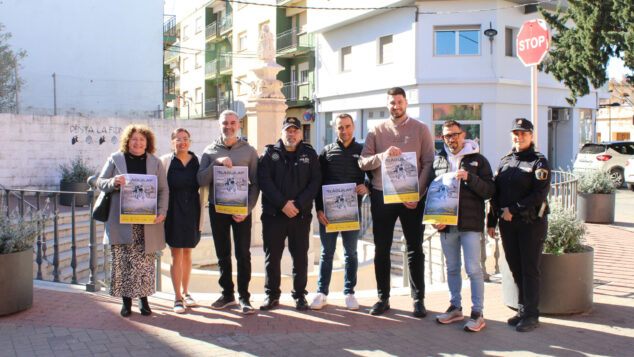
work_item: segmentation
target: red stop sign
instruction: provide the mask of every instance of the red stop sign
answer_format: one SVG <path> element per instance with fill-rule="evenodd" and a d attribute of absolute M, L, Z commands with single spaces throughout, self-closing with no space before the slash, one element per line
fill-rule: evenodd
<path fill-rule="evenodd" d="M 551 40 L 550 31 L 546 22 L 540 19 L 537 19 L 528 21 L 523 24 L 517 36 L 516 45 L 517 54 L 519 58 L 525 66 L 530 66 L 539 64 L 543 60 L 549 49 Z"/>

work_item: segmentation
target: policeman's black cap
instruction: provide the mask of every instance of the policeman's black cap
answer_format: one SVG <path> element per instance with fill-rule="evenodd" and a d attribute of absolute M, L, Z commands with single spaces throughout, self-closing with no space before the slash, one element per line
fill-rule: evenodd
<path fill-rule="evenodd" d="M 295 117 L 289 117 L 285 119 L 283 123 L 282 130 L 285 130 L 291 126 L 296 128 L 299 129 L 301 128 L 301 124 L 299 120 Z"/>
<path fill-rule="evenodd" d="M 516 119 L 515 119 L 511 129 L 511 131 L 528 131 L 533 132 L 533 127 L 534 129 L 532 122 L 528 120 L 525 118 L 518 118 Z"/>

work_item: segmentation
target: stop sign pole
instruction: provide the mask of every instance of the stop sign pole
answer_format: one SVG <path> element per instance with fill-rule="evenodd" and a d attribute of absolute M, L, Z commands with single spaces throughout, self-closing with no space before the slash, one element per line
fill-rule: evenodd
<path fill-rule="evenodd" d="M 516 50 L 518 57 L 524 65 L 531 68 L 531 118 L 534 128 L 534 137 L 536 146 L 538 141 L 538 100 L 537 65 L 542 62 L 549 50 L 551 39 L 549 27 L 545 21 L 541 19 L 535 19 L 525 22 L 522 26 L 517 36 L 516 43 Z"/>

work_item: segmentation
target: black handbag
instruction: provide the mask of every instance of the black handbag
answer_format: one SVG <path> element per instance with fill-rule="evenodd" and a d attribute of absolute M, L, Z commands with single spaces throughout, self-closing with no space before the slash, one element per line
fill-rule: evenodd
<path fill-rule="evenodd" d="M 110 206 L 111 200 L 112 192 L 107 193 L 102 190 L 100 194 L 95 202 L 92 213 L 92 218 L 98 221 L 105 222 L 108 220 Z"/>

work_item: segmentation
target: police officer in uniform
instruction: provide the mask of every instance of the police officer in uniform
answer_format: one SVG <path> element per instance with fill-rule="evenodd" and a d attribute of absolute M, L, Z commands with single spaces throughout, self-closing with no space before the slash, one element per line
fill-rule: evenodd
<path fill-rule="evenodd" d="M 273 145 L 267 145 L 258 163 L 258 181 L 262 194 L 262 206 L 263 246 L 265 254 L 265 292 L 267 297 L 259 309 L 270 310 L 279 305 L 280 289 L 280 265 L 286 237 L 288 237 L 288 246 L 293 262 L 293 289 L 292 294 L 295 301 L 297 310 L 305 310 L 309 308 L 305 297 L 306 293 L 310 223 L 312 219 L 312 204 L 321 186 L 321 171 L 316 152 L 310 145 L 302 141 L 301 124 L 297 118 L 289 117 L 284 120 L 280 139 Z"/>
<path fill-rule="evenodd" d="M 492 200 L 487 223 L 487 234 L 493 238 L 498 223 L 507 262 L 519 290 L 518 313 L 508 320 L 508 324 L 515 327 L 516 331 L 523 332 L 531 331 L 538 326 L 539 310 L 538 312 L 540 273 L 539 268 L 543 245 L 547 231 L 547 199 L 550 189 L 550 170 L 548 162 L 544 155 L 536 151 L 533 142 L 533 123 L 523 118 L 514 121 L 511 131 L 513 150 L 502 158 L 495 176 L 496 193 Z"/>

